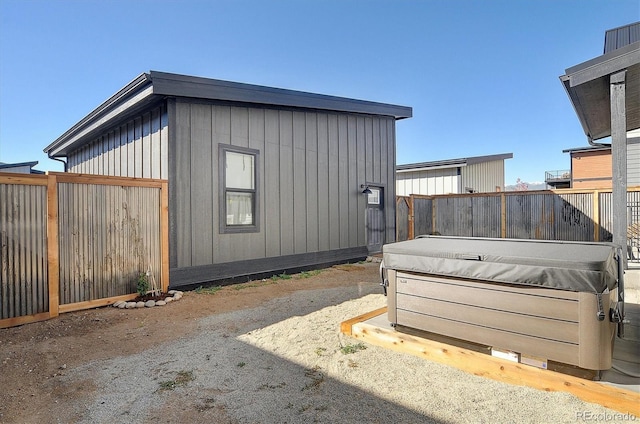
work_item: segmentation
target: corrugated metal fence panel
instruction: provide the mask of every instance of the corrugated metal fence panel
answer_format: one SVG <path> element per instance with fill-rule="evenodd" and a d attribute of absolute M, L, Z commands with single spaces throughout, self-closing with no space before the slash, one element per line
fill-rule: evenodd
<path fill-rule="evenodd" d="M 453 197 L 453 195 L 434 199 L 435 207 L 435 221 L 433 231 L 437 232 L 443 235 L 473 236 L 473 210 L 471 197 L 467 196 Z"/>
<path fill-rule="evenodd" d="M 414 234 L 415 236 L 433 234 L 433 228 L 432 210 L 433 204 L 433 198 L 426 198 L 414 197 L 413 204 Z"/>
<path fill-rule="evenodd" d="M 62 183 L 58 186 L 59 200 L 59 217 L 60 305 L 135 293 L 138 275 L 150 269 L 156 281 L 160 286 L 161 264 L 160 225 L 160 190 L 156 188 Z"/>
<path fill-rule="evenodd" d="M 552 240 L 585 241 L 592 241 L 594 237 L 595 226 L 593 204 L 594 204 L 593 193 L 570 193 L 566 194 L 548 194 L 554 200 L 554 220 L 553 224 L 554 228 Z"/>
<path fill-rule="evenodd" d="M 497 238 L 501 236 L 501 199 L 500 195 L 487 195 L 485 196 L 475 196 L 471 197 L 472 201 L 473 215 L 473 227 L 472 231 L 474 237 L 492 237 Z"/>
<path fill-rule="evenodd" d="M 585 241 L 593 239 L 594 230 L 593 213 L 592 207 L 593 201 L 591 193 L 581 193 L 559 194 L 547 192 L 534 194 L 509 194 L 506 198 L 506 238 Z"/>
<path fill-rule="evenodd" d="M 409 237 L 409 227 L 410 223 L 409 218 L 409 198 L 407 197 L 398 196 L 396 199 L 396 217 L 397 221 L 396 228 L 396 241 L 406 241 Z"/>
<path fill-rule="evenodd" d="M 46 186 L 0 184 L 0 319 L 31 315 L 48 311 L 47 260 L 46 233 L 47 215 Z"/>
<path fill-rule="evenodd" d="M 613 211 L 612 192 L 601 192 L 599 195 L 599 221 L 600 225 L 599 236 L 599 241 L 605 241 L 609 242 L 613 240 L 612 232 L 613 228 Z"/>

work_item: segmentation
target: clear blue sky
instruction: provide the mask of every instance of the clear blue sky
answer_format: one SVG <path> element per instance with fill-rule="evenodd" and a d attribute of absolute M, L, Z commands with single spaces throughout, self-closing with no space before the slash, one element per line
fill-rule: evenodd
<path fill-rule="evenodd" d="M 415 117 L 397 123 L 397 164 L 513 152 L 514 158 L 506 161 L 506 183 L 543 181 L 545 170 L 569 169 L 569 156 L 561 150 L 588 144 L 559 78 L 567 68 L 603 54 L 604 31 L 640 20 L 639 0 L 497 0 L 475 1 L 342 0 L 322 1 L 280 0 L 193 1 L 141 0 L 54 0 L 0 0 L 0 162 L 40 161 L 36 169 L 62 171 L 62 164 L 49 160 L 41 150 L 140 73 L 156 70 L 411 106 Z"/>

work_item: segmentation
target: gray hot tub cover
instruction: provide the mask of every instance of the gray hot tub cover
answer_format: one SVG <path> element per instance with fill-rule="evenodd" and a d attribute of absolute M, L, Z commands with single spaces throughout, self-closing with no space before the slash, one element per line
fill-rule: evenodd
<path fill-rule="evenodd" d="M 479 238 L 436 236 L 422 236 L 417 239 L 383 245 L 383 263 L 385 268 L 389 269 L 503 283 L 546 287 L 577 292 L 601 293 L 615 288 L 618 282 L 617 247 L 612 243 L 605 243 Z"/>

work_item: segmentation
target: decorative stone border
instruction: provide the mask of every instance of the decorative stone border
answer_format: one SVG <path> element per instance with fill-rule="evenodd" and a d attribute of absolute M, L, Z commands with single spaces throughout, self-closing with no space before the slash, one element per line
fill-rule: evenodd
<path fill-rule="evenodd" d="M 162 306 L 174 301 L 180 300 L 183 296 L 183 292 L 175 290 L 170 290 L 167 297 L 163 300 L 156 301 L 154 300 L 149 300 L 145 302 L 141 301 L 137 302 L 133 301 L 118 301 L 114 302 L 112 306 L 121 309 L 129 309 L 149 307 Z"/>

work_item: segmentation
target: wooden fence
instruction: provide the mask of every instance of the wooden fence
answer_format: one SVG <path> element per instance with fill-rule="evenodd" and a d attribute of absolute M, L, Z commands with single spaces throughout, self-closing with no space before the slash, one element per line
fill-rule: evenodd
<path fill-rule="evenodd" d="M 159 180 L 60 173 L 37 175 L 0 173 L 0 329 L 55 317 L 61 313 L 107 305 L 119 300 L 129 300 L 137 297 L 137 280 L 141 273 L 149 274 L 164 292 L 169 287 L 168 236 L 168 185 L 166 180 Z"/>
<path fill-rule="evenodd" d="M 457 194 L 432 196 L 414 195 L 396 197 L 397 232 L 397 241 L 411 239 L 420 234 L 435 234 L 461 236 L 584 241 L 611 241 L 613 225 L 612 190 L 588 190 L 566 189 L 564 190 L 523 191 L 491 193 Z M 629 229 L 640 222 L 640 187 L 628 188 L 627 216 Z M 637 239 L 630 239 L 630 246 L 634 249 L 631 259 L 637 259 Z"/>

